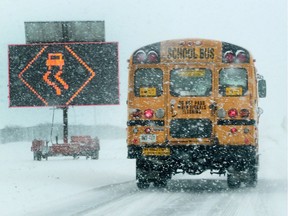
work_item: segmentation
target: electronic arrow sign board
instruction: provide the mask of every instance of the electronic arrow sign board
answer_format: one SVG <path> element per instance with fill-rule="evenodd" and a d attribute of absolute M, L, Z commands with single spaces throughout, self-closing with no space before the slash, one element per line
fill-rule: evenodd
<path fill-rule="evenodd" d="M 42 44 L 20 45 L 9 45 L 9 89 L 10 107 L 52 106 L 96 105 L 119 104 L 119 88 L 118 65 L 118 43 L 105 43 L 93 42 L 91 43 L 64 43 Z"/>

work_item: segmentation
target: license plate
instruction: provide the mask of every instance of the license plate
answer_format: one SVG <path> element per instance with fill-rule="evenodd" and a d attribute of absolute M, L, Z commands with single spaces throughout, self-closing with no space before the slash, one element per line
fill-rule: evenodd
<path fill-rule="evenodd" d="M 140 88 L 140 96 L 156 96 L 156 88 Z"/>
<path fill-rule="evenodd" d="M 155 143 L 156 141 L 156 135 L 154 134 L 141 134 L 140 137 L 140 142 L 145 143 Z"/>
<path fill-rule="evenodd" d="M 242 96 L 242 87 L 227 87 L 226 90 L 226 96 Z"/>
<path fill-rule="evenodd" d="M 142 154 L 145 156 L 169 156 L 170 154 L 170 149 L 168 148 L 143 148 Z"/>

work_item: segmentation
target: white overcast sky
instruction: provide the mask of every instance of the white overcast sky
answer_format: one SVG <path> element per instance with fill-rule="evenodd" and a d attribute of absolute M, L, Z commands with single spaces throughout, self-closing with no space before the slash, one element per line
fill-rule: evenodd
<path fill-rule="evenodd" d="M 46 122 L 51 122 L 52 116 L 52 108 L 8 108 L 8 44 L 25 44 L 24 21 L 72 21 L 101 20 L 105 21 L 106 41 L 119 42 L 120 99 L 120 105 L 116 106 L 75 107 L 69 109 L 69 123 L 74 124 L 82 123 L 87 124 L 110 124 L 125 127 L 126 123 L 126 110 L 128 66 L 127 60 L 133 51 L 144 45 L 168 39 L 195 38 L 215 39 L 236 44 L 248 49 L 256 60 L 256 65 L 260 74 L 264 75 L 268 86 L 268 94 L 266 99 L 261 99 L 260 105 L 264 111 L 261 121 L 268 124 L 281 125 L 286 117 L 287 91 L 287 0 L 243 0 L 239 1 L 227 0 L 203 0 L 199 1 L 193 0 L 79 0 L 0 0 L 0 7 L 0 128 L 10 125 L 30 126 Z M 56 122 L 62 122 L 62 112 L 56 111 Z"/>

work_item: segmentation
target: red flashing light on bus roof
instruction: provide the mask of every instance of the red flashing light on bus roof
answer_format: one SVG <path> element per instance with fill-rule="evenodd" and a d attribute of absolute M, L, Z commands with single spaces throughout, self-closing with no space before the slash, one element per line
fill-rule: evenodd
<path fill-rule="evenodd" d="M 134 61 L 136 61 L 133 63 L 141 63 L 154 64 L 160 62 L 159 56 L 157 52 L 153 50 L 148 51 L 150 52 L 146 52 L 143 50 L 139 50 L 135 53 L 134 57 Z"/>
<path fill-rule="evenodd" d="M 227 51 L 224 55 L 224 60 L 226 63 L 230 63 L 234 62 L 235 56 L 233 52 L 231 51 Z"/>
<path fill-rule="evenodd" d="M 230 50 L 225 52 L 223 58 L 225 59 L 223 59 L 225 63 L 246 63 L 248 60 L 247 53 L 245 51 L 241 50 L 237 50 L 234 55 L 233 50 Z"/>
<path fill-rule="evenodd" d="M 144 63 L 145 62 L 147 57 L 145 52 L 142 50 L 140 50 L 136 52 L 135 57 L 136 61 L 139 63 Z"/>
<path fill-rule="evenodd" d="M 249 63 L 250 61 L 250 57 L 249 52 L 245 49 L 239 46 L 232 44 L 224 42 L 222 42 L 222 62 L 225 63 L 245 63 Z"/>
<path fill-rule="evenodd" d="M 160 42 L 152 44 L 142 47 L 133 53 L 133 58 L 132 60 L 133 64 L 155 64 L 160 63 Z"/>
<path fill-rule="evenodd" d="M 155 51 L 153 51 L 153 50 L 149 52 L 147 56 L 148 56 L 147 59 L 147 63 L 155 63 L 159 62 L 158 55 Z"/>
<path fill-rule="evenodd" d="M 246 62 L 247 61 L 247 57 L 245 52 L 242 50 L 237 50 L 236 54 L 236 58 L 237 62 L 242 63 Z"/>

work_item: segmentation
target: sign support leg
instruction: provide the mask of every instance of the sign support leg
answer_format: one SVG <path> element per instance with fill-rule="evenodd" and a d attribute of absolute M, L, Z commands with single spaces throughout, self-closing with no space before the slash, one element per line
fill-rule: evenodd
<path fill-rule="evenodd" d="M 64 144 L 67 144 L 68 142 L 68 107 L 64 107 L 63 110 L 63 136 Z"/>

